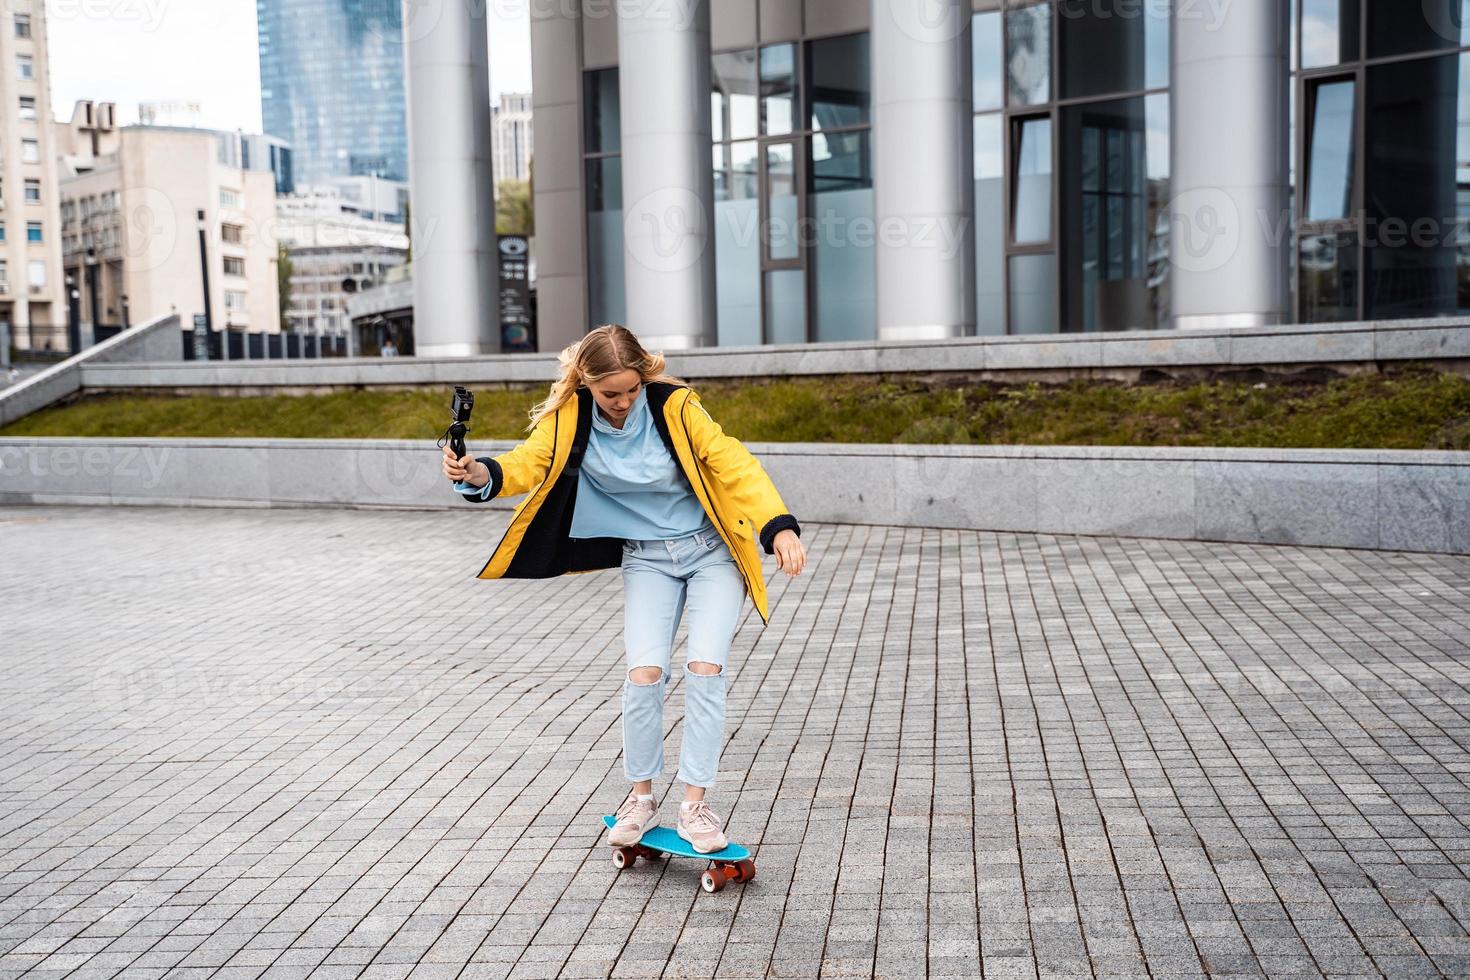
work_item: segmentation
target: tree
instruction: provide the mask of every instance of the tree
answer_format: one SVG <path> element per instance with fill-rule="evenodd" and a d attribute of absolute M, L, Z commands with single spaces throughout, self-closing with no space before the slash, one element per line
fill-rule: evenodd
<path fill-rule="evenodd" d="M 290 308 L 291 296 L 291 279 L 294 271 L 288 248 L 284 242 L 278 242 L 277 266 L 278 280 L 278 311 L 279 321 L 278 325 L 281 332 L 286 332 L 288 328 L 288 312 Z"/>
<path fill-rule="evenodd" d="M 501 234 L 513 234 L 531 236 L 534 232 L 534 222 L 531 183 L 527 181 L 508 179 L 498 182 L 499 193 L 496 211 L 496 233 Z"/>

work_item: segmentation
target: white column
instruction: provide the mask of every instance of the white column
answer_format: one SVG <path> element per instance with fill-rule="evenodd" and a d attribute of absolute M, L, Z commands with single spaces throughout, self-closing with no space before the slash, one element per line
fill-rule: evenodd
<path fill-rule="evenodd" d="M 538 279 L 537 324 L 537 348 L 544 353 L 558 351 L 581 338 L 593 325 L 588 322 L 581 124 L 582 77 L 580 5 L 532 3 L 529 30 L 532 53 L 532 105 L 534 142 L 543 151 L 535 156 L 534 212 L 538 219 L 535 246 Z"/>
<path fill-rule="evenodd" d="M 466 356 L 499 351 L 498 277 L 485 5 L 476 3 L 424 3 L 407 0 L 403 3 L 413 260 L 414 332 L 418 356 Z"/>
<path fill-rule="evenodd" d="M 970 4 L 956 0 L 875 0 L 872 6 L 872 130 L 875 187 L 877 332 L 879 340 L 936 339 L 975 334 L 970 27 Z"/>
<path fill-rule="evenodd" d="M 712 219 L 713 190 L 710 109 L 709 26 L 708 0 L 620 0 L 617 7 L 623 198 L 626 324 L 650 350 L 710 346 L 716 344 L 716 314 Z"/>
<path fill-rule="evenodd" d="M 1288 180 L 1289 4 L 1253 1 L 1246 3 L 1177 5 L 1173 22 L 1171 113 L 1172 188 L 1170 254 L 1172 321 L 1176 328 L 1242 328 L 1289 322 L 1289 267 Z"/>

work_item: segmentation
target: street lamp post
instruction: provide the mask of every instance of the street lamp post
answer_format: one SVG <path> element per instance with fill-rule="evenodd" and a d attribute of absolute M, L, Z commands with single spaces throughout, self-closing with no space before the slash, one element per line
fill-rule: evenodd
<path fill-rule="evenodd" d="M 68 300 L 68 335 L 69 353 L 74 354 L 78 353 L 80 348 L 80 293 L 75 284 L 75 277 L 69 273 L 65 278 Z"/>
<path fill-rule="evenodd" d="M 98 262 L 95 252 L 95 247 L 88 246 L 85 253 L 84 266 L 85 284 L 88 291 L 88 305 L 89 313 L 88 318 L 91 329 L 91 342 L 95 344 L 97 336 L 97 329 L 102 319 L 99 311 L 97 266 Z"/>
<path fill-rule="evenodd" d="M 203 309 L 206 327 L 211 336 L 213 331 L 207 248 L 207 228 L 206 213 L 204 209 L 196 209 L 203 293 Z M 221 336 L 222 359 L 229 360 L 227 336 Z"/>

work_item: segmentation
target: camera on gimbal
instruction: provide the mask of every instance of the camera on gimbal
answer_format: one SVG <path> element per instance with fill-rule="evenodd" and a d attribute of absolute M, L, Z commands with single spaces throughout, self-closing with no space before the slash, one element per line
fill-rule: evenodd
<path fill-rule="evenodd" d="M 466 454 L 465 435 L 469 430 L 469 422 L 475 398 L 469 389 L 456 385 L 451 406 L 451 422 L 444 435 L 437 443 L 441 448 L 447 442 L 456 459 L 462 459 Z"/>

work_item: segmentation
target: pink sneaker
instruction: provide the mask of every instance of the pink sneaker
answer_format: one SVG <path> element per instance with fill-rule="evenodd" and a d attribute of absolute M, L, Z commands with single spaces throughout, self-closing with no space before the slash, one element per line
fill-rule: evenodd
<path fill-rule="evenodd" d="M 695 851 L 702 853 L 708 853 L 726 848 L 728 842 L 721 828 L 721 821 L 705 801 L 701 800 L 690 804 L 684 804 L 680 806 L 676 829 L 677 835 L 689 842 Z"/>
<path fill-rule="evenodd" d="M 658 825 L 656 799 L 640 800 L 635 791 L 630 791 L 628 798 L 621 804 L 616 812 L 616 822 L 609 830 L 608 843 L 613 846 L 624 846 L 637 843 L 646 831 Z"/>

